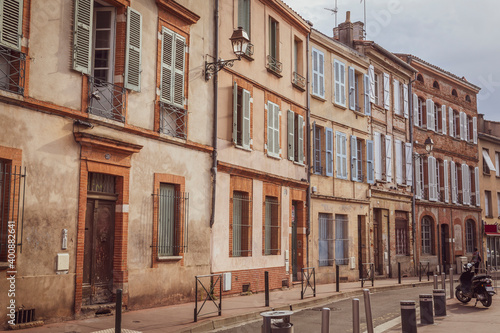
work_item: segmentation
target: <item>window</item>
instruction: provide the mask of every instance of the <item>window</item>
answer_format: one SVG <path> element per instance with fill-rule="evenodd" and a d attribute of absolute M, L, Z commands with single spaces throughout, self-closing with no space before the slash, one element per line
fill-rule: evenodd
<path fill-rule="evenodd" d="M 279 60 L 279 42 L 280 44 L 279 35 L 279 24 L 276 20 L 269 16 L 269 52 L 268 56 L 267 69 L 273 73 L 279 75 L 282 71 L 282 64 Z"/>
<path fill-rule="evenodd" d="M 427 99 L 426 102 L 426 128 L 433 131 L 436 131 L 435 122 L 435 107 L 434 103 L 431 99 Z"/>
<path fill-rule="evenodd" d="M 432 254 L 433 250 L 432 248 L 433 236 L 433 223 L 430 217 L 426 216 L 422 219 L 421 229 L 422 247 L 421 252 L 422 250 L 422 254 L 426 254 L 428 255 Z"/>
<path fill-rule="evenodd" d="M 348 69 L 349 99 L 349 108 L 354 111 L 361 112 L 362 108 L 364 108 L 364 114 L 369 115 L 371 114 L 370 99 L 370 83 L 369 76 L 356 72 L 354 68 L 349 66 Z"/>
<path fill-rule="evenodd" d="M 312 73 L 313 71 L 312 80 L 312 94 L 319 97 L 323 98 L 325 97 L 324 80 L 324 53 L 312 47 Z"/>
<path fill-rule="evenodd" d="M 448 109 L 449 132 L 450 137 L 455 137 L 455 126 L 454 113 L 452 108 L 450 106 Z"/>
<path fill-rule="evenodd" d="M 424 188 L 427 187 L 428 189 L 428 195 L 427 199 L 430 201 L 438 201 L 438 187 L 439 189 L 438 179 L 439 175 L 437 174 L 438 170 L 439 172 L 438 165 L 435 157 L 429 156 L 427 160 L 427 169 L 428 181 L 426 187 L 424 184 Z"/>
<path fill-rule="evenodd" d="M 399 140 L 395 140 L 396 178 L 396 183 L 402 185 L 412 185 L 412 148 L 411 143 L 406 143 Z"/>
<path fill-rule="evenodd" d="M 381 86 L 380 78 L 380 74 L 378 73 L 374 73 L 374 88 L 375 104 L 380 106 L 380 102 L 381 100 L 380 95 L 381 95 L 380 91 L 382 84 Z"/>
<path fill-rule="evenodd" d="M 418 74 L 417 77 L 417 81 L 423 83 L 424 83 L 424 80 L 422 75 L 420 74 Z"/>
<path fill-rule="evenodd" d="M 495 164 L 496 176 L 499 177 L 500 177 L 500 154 L 499 152 L 495 152 Z"/>
<path fill-rule="evenodd" d="M 483 161 L 483 173 L 489 175 L 491 171 L 496 172 L 495 166 L 491 160 L 489 154 L 489 150 L 485 148 L 484 147 L 482 151 Z"/>
<path fill-rule="evenodd" d="M 418 155 L 415 159 L 415 195 L 416 199 L 425 199 L 424 194 L 424 174 L 425 176 L 424 169 L 424 163 L 425 165 L 423 158 Z"/>
<path fill-rule="evenodd" d="M 442 107 L 438 104 L 435 103 L 434 106 L 434 128 L 435 132 L 442 132 L 442 128 L 443 124 L 442 119 Z"/>
<path fill-rule="evenodd" d="M 265 215 L 263 239 L 264 247 L 264 255 L 274 255 L 279 254 L 280 250 L 280 238 L 281 234 L 280 229 L 280 224 L 279 205 L 278 198 L 274 197 L 266 196 L 265 199 Z"/>
<path fill-rule="evenodd" d="M 496 215 L 500 216 L 500 192 L 497 192 L 497 210 L 498 214 Z"/>
<path fill-rule="evenodd" d="M 347 179 L 347 146 L 346 133 L 336 132 L 336 174 L 337 178 Z"/>
<path fill-rule="evenodd" d="M 23 0 L 4 0 L 0 6 L 0 89 L 23 95 L 24 93 L 25 69 L 25 64 L 26 54 L 21 51 L 21 41 L 23 33 Z"/>
<path fill-rule="evenodd" d="M 322 127 L 319 126 L 314 123 L 313 124 L 313 161 L 314 173 L 322 175 L 321 174 L 323 173 L 322 160 Z"/>
<path fill-rule="evenodd" d="M 374 164 L 375 178 L 376 180 L 381 181 L 392 182 L 392 137 L 389 135 L 383 135 L 378 132 L 374 132 L 374 156 L 375 160 Z"/>
<path fill-rule="evenodd" d="M 416 126 L 420 127 L 424 127 L 426 117 L 425 112 L 425 104 L 422 98 L 418 97 L 417 96 L 415 107 L 414 105 L 415 110 L 414 121 Z M 418 95 L 413 95 L 416 96 Z M 415 97 L 414 100 L 415 102 Z"/>
<path fill-rule="evenodd" d="M 348 230 L 348 219 L 347 215 L 336 214 L 335 217 L 335 260 L 336 264 L 342 265 L 346 265 L 349 263 Z"/>
<path fill-rule="evenodd" d="M 366 143 L 367 153 L 366 151 L 367 160 L 366 158 L 367 165 L 366 163 L 367 182 L 371 184 L 373 184 L 375 180 L 374 169 L 374 142 L 371 140 L 367 140 Z"/>
<path fill-rule="evenodd" d="M 288 110 L 287 117 L 288 122 L 287 126 L 288 132 L 288 159 L 302 164 L 305 163 L 304 156 L 304 119 L 302 115 L 297 114 L 290 110 Z"/>
<path fill-rule="evenodd" d="M 451 168 L 450 172 L 451 178 L 451 187 L 452 203 L 456 204 L 457 202 L 458 204 L 458 171 L 456 165 L 454 161 L 451 161 Z"/>
<path fill-rule="evenodd" d="M 238 27 L 242 27 L 245 32 L 247 32 L 249 38 L 251 38 L 250 35 L 250 4 L 251 0 L 238 0 Z"/>
<path fill-rule="evenodd" d="M 401 93 L 400 82 L 394 78 L 393 83 L 394 105 L 394 113 L 398 115 L 402 115 Z"/>
<path fill-rule="evenodd" d="M 491 192 L 492 191 L 485 191 L 485 207 L 484 209 L 486 218 L 487 217 L 493 217 L 492 209 Z"/>
<path fill-rule="evenodd" d="M 269 101 L 268 100 L 267 107 L 267 155 L 280 158 L 280 110 L 278 105 Z"/>
<path fill-rule="evenodd" d="M 176 189 L 176 184 L 161 183 L 159 189 L 158 198 L 158 239 L 157 243 L 158 257 L 179 256 L 187 251 L 187 232 L 188 210 L 189 195 Z"/>
<path fill-rule="evenodd" d="M 363 180 L 363 140 L 351 135 L 350 139 L 351 149 L 351 178 L 353 181 L 362 182 Z"/>
<path fill-rule="evenodd" d="M 232 244 L 230 256 L 234 257 L 251 256 L 251 236 L 250 201 L 248 193 L 237 191 L 233 191 L 232 206 Z"/>
<path fill-rule="evenodd" d="M 236 82 L 234 82 L 233 93 L 233 130 L 232 137 L 233 143 L 237 145 L 246 149 L 250 149 L 251 137 L 251 96 L 249 91 L 238 86 Z"/>
<path fill-rule="evenodd" d="M 453 113 L 454 134 L 454 136 L 456 139 L 460 139 L 461 135 L 461 119 L 460 114 L 459 112 L 454 110 Z"/>
<path fill-rule="evenodd" d="M 407 218 L 405 219 L 400 218 L 396 218 L 395 228 L 396 240 L 396 255 L 409 255 L 409 251 L 408 222 Z M 396 214 L 407 214 L 404 212 L 396 212 Z"/>
<path fill-rule="evenodd" d="M 395 139 L 395 155 L 396 179 L 396 183 L 401 185 L 404 181 L 404 177 L 403 170 L 405 170 L 405 165 L 404 167 L 403 162 L 405 154 L 403 142 L 400 140 Z"/>
<path fill-rule="evenodd" d="M 440 89 L 439 83 L 436 81 L 434 81 L 433 84 L 433 88 L 438 89 Z"/>
<path fill-rule="evenodd" d="M 465 98 L 466 102 L 471 103 L 471 99 L 469 95 L 465 95 L 467 96 Z"/>
<path fill-rule="evenodd" d="M 305 89 L 306 81 L 304 76 L 302 75 L 303 71 L 303 43 L 300 39 L 294 38 L 293 59 L 293 74 L 292 83 L 294 87 L 298 88 L 302 91 L 306 90 Z"/>
<path fill-rule="evenodd" d="M 455 88 L 454 90 L 453 88 L 452 92 L 452 96 L 457 97 L 458 97 L 458 94 Z"/>
<path fill-rule="evenodd" d="M 389 74 L 385 73 L 383 75 L 383 94 L 384 108 L 385 110 L 389 110 L 390 108 L 390 78 Z"/>
<path fill-rule="evenodd" d="M 333 176 L 333 130 L 330 128 L 325 128 L 325 164 L 324 162 L 326 176 L 334 177 Z"/>
<path fill-rule="evenodd" d="M 346 82 L 345 77 L 345 64 L 335 59 L 334 62 L 334 102 L 337 104 L 345 107 L 346 105 L 345 86 Z"/>
<path fill-rule="evenodd" d="M 467 220 L 466 223 L 466 252 L 469 253 L 473 253 L 475 246 L 474 241 L 475 239 L 474 234 L 475 236 L 474 227 L 474 222 L 471 220 Z"/>
<path fill-rule="evenodd" d="M 332 239 L 333 231 L 333 221 L 332 214 L 320 213 L 318 218 L 319 226 L 318 231 L 319 229 L 319 266 L 333 266 L 333 237 Z"/>

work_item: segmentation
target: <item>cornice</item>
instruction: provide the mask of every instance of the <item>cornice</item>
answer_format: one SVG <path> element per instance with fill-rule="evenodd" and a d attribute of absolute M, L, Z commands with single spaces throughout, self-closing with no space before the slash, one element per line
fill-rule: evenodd
<path fill-rule="evenodd" d="M 195 24 L 200 18 L 200 16 L 174 1 L 172 0 L 155 0 L 159 8 L 164 10 L 190 25 Z"/>

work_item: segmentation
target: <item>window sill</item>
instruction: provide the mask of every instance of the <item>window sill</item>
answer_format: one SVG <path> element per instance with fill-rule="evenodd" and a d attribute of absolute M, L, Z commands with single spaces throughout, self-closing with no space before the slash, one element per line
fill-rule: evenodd
<path fill-rule="evenodd" d="M 268 153 L 267 152 L 267 156 L 274 159 L 279 160 L 283 159 L 278 155 L 275 155 Z"/>
<path fill-rule="evenodd" d="M 311 93 L 311 97 L 322 102 L 326 102 L 326 99 L 325 98 L 315 94 Z"/>
<path fill-rule="evenodd" d="M 157 259 L 159 261 L 178 261 L 183 259 L 183 256 L 158 256 Z"/>
<path fill-rule="evenodd" d="M 293 164 L 300 166 L 305 167 L 305 164 L 301 162 L 293 161 Z"/>
<path fill-rule="evenodd" d="M 281 74 L 281 73 L 268 67 L 266 68 L 268 72 L 279 78 L 281 78 L 284 76 L 282 75 Z"/>
<path fill-rule="evenodd" d="M 253 149 L 249 148 L 236 144 L 235 147 L 241 150 L 247 151 L 248 152 L 252 152 L 252 150 Z"/>
<path fill-rule="evenodd" d="M 116 120 L 114 120 L 104 117 L 90 113 L 88 113 L 88 117 L 89 119 L 98 120 L 108 124 L 110 124 L 121 127 L 125 127 L 125 122 L 121 122 Z"/>
<path fill-rule="evenodd" d="M 399 119 L 404 120 L 408 118 L 404 117 L 404 114 L 398 114 L 394 113 L 394 116 L 397 118 L 401 118 Z"/>
<path fill-rule="evenodd" d="M 487 173 L 483 171 L 483 176 L 486 176 L 490 177 L 492 175 L 489 173 Z"/>
<path fill-rule="evenodd" d="M 345 105 L 339 104 L 334 101 L 331 103 L 333 104 L 337 107 L 341 109 L 347 110 L 348 109 L 347 104 Z"/>
<path fill-rule="evenodd" d="M 360 111 L 357 111 L 353 110 L 353 112 L 355 115 L 363 117 L 366 117 L 369 116 L 364 113 Z"/>

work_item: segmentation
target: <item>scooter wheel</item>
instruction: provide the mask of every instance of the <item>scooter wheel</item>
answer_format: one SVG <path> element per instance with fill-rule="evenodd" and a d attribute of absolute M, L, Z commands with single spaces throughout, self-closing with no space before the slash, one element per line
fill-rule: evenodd
<path fill-rule="evenodd" d="M 469 297 L 464 295 L 462 291 L 457 289 L 455 293 L 456 299 L 463 303 L 467 303 L 472 299 Z M 490 297 L 491 299 L 491 296 Z M 491 302 L 490 303 L 491 305 Z"/>
<path fill-rule="evenodd" d="M 484 307 L 488 307 L 491 306 L 492 302 L 492 296 L 486 292 L 484 293 L 485 299 L 480 301 L 482 302 L 480 303 L 482 303 Z"/>

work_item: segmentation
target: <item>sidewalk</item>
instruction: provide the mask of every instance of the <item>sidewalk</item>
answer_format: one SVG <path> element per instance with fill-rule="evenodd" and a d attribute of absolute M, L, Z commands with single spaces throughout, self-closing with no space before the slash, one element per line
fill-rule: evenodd
<path fill-rule="evenodd" d="M 340 292 L 335 292 L 336 284 L 317 285 L 317 297 L 312 297 L 312 291 L 308 288 L 304 301 L 300 299 L 301 286 L 297 285 L 289 290 L 274 291 L 270 293 L 270 307 L 265 307 L 264 292 L 247 296 L 234 296 L 222 298 L 222 317 L 214 313 L 204 316 L 203 313 L 216 311 L 215 305 L 207 302 L 197 323 L 193 322 L 195 302 L 127 312 L 122 313 L 122 332 L 169 332 L 184 333 L 205 332 L 215 329 L 240 323 L 261 319 L 260 313 L 271 309 L 282 310 L 289 310 L 291 305 L 294 311 L 306 308 L 315 307 L 337 300 L 362 295 L 362 290 L 366 288 L 373 292 L 398 288 L 410 288 L 417 285 L 428 285 L 433 283 L 432 277 L 428 283 L 426 276 L 420 283 L 417 277 L 403 278 L 400 285 L 396 279 L 375 280 L 374 288 L 368 280 L 362 289 L 360 282 L 340 283 Z M 480 303 L 474 308 L 474 300 L 465 306 L 454 299 L 447 299 L 447 317 L 436 317 L 434 325 L 419 325 L 418 329 L 419 333 L 454 332 L 476 331 L 479 327 L 484 332 L 500 331 L 500 304 L 496 303 L 498 296 L 493 299 L 493 305 L 489 308 L 484 308 Z M 42 327 L 22 330 L 24 332 L 60 333 L 114 332 L 114 315 L 95 318 L 48 324 Z M 392 333 L 401 332 L 401 318 L 397 318 L 378 328 L 375 332 L 388 332 Z M 454 275 L 454 280 L 458 280 L 458 275 Z M 449 286 L 447 282 L 447 295 L 449 292 Z M 439 285 L 441 288 L 441 281 L 439 276 Z M 418 315 L 417 323 L 421 322 Z"/>

